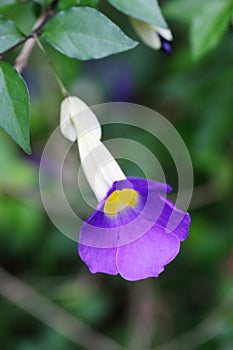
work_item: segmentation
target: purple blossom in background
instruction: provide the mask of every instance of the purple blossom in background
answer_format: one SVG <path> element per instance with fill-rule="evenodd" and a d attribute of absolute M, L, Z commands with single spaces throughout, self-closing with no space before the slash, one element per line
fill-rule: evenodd
<path fill-rule="evenodd" d="M 105 91 L 106 99 L 111 100 L 124 102 L 125 101 L 130 101 L 135 91 L 135 84 L 133 70 L 132 66 L 124 59 L 115 56 L 103 59 L 99 61 L 92 61 L 85 63 L 86 70 L 86 74 L 93 78 L 94 76 L 101 84 Z"/>
<path fill-rule="evenodd" d="M 130 177 L 125 180 L 115 182 L 105 198 L 100 202 L 91 217 L 85 222 L 81 228 L 80 243 L 87 236 L 98 236 L 98 232 L 102 227 L 109 236 L 112 230 L 119 231 L 119 241 L 141 229 L 141 235 L 127 244 L 109 248 L 95 247 L 79 244 L 79 254 L 83 261 L 88 265 L 89 269 L 92 273 L 100 272 L 115 275 L 119 274 L 127 280 L 134 281 L 151 277 L 157 277 L 164 270 L 164 266 L 174 259 L 178 253 L 180 248 L 180 241 L 187 239 L 190 222 L 190 215 L 178 209 L 167 199 L 161 194 L 171 192 L 170 186 L 155 181 Z M 172 213 L 177 224 L 172 231 L 168 230 L 167 225 Z M 149 230 L 146 229 L 145 221 L 149 223 Z M 135 222 L 137 227 L 135 231 Z"/>

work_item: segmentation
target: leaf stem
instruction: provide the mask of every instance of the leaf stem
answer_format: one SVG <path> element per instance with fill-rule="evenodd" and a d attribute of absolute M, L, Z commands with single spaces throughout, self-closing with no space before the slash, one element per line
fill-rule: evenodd
<path fill-rule="evenodd" d="M 60 77 L 59 76 L 57 69 L 53 63 L 50 59 L 41 43 L 36 35 L 35 36 L 35 40 L 38 46 L 46 57 L 49 63 L 53 70 L 53 72 L 59 87 L 64 98 L 68 97 L 70 95 L 63 83 Z"/>
<path fill-rule="evenodd" d="M 7 53 L 24 44 L 24 45 L 20 53 L 17 57 L 15 61 L 15 68 L 20 74 L 22 71 L 26 66 L 31 53 L 34 46 L 36 42 L 35 37 L 36 35 L 40 33 L 41 30 L 44 25 L 50 18 L 54 16 L 54 10 L 57 6 L 58 0 L 53 0 L 49 6 L 45 8 L 44 12 L 42 14 L 38 19 L 34 25 L 30 34 L 13 46 L 0 54 L 0 59 Z"/>

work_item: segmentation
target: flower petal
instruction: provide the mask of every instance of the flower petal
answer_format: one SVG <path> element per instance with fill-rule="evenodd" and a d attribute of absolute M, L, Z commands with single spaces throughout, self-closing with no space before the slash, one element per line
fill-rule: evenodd
<path fill-rule="evenodd" d="M 78 134 L 78 138 L 84 134 L 90 133 L 98 139 L 100 140 L 101 136 L 101 127 L 99 122 L 97 118 L 88 105 L 82 100 L 75 96 L 69 96 L 63 100 L 61 105 L 60 120 L 60 128 L 62 133 L 65 137 L 71 141 L 75 141 Z"/>
<path fill-rule="evenodd" d="M 130 18 L 132 24 L 136 32 L 145 44 L 154 49 L 160 49 L 161 47 L 161 42 L 158 34 L 157 34 L 155 26 L 139 20 L 135 18 Z"/>
<path fill-rule="evenodd" d="M 119 181 L 115 186 L 118 189 L 124 188 L 128 186 L 131 187 L 137 191 L 141 193 L 141 192 L 144 193 L 149 191 L 155 191 L 160 192 L 166 194 L 166 193 L 170 193 L 172 190 L 171 186 L 165 183 L 160 182 L 144 178 L 128 177 L 127 178 L 127 179 Z"/>
<path fill-rule="evenodd" d="M 114 275 L 116 275 L 118 272 L 116 265 L 116 255 L 117 249 L 115 248 L 96 248 L 90 247 L 80 244 L 79 243 L 78 251 L 79 249 L 79 254 L 81 258 L 87 265 L 91 273 L 95 273 L 99 272 Z"/>
<path fill-rule="evenodd" d="M 180 241 L 187 239 L 191 219 L 189 213 L 185 212 L 180 209 L 177 208 L 171 201 L 166 198 L 162 196 L 160 196 L 161 199 L 164 203 L 164 207 L 162 212 L 157 223 L 158 224 L 165 228 L 166 228 L 167 232 L 173 232 L 178 237 Z"/>
<path fill-rule="evenodd" d="M 121 211 L 125 213 L 112 218 L 106 215 L 102 212 L 98 210 L 95 210 L 92 216 L 87 220 L 83 224 L 80 230 L 79 242 L 83 245 L 95 248 L 116 248 L 120 246 L 128 244 L 135 241 L 141 237 L 147 232 L 154 226 L 154 222 L 148 220 L 142 215 L 137 215 L 132 208 L 128 208 L 128 209 Z"/>
<path fill-rule="evenodd" d="M 168 234 L 159 226 L 156 225 L 142 237 L 134 242 L 124 246 L 119 247 L 117 251 L 117 267 L 122 277 L 130 281 L 134 281 L 151 277 L 157 277 L 164 270 L 164 266 L 174 259 L 179 252 L 180 244 L 179 240 L 176 235 L 172 233 Z"/>
<path fill-rule="evenodd" d="M 171 191 L 171 187 L 167 184 L 145 179 L 137 178 L 132 178 L 128 177 L 127 180 L 119 181 L 117 184 L 117 188 L 122 187 L 129 181 L 132 183 L 134 189 L 140 193 L 141 197 L 141 201 L 139 206 L 135 208 L 139 215 L 140 211 L 144 217 L 149 220 L 160 225 L 164 228 L 169 232 L 174 232 L 181 241 L 187 239 L 190 223 L 190 215 L 178 208 L 169 200 L 159 193 L 168 193 Z"/>
<path fill-rule="evenodd" d="M 173 39 L 173 37 L 170 29 L 169 28 L 165 28 L 157 27 L 156 25 L 155 29 L 156 27 L 156 30 L 158 33 L 160 35 L 165 39 L 168 41 L 174 40 Z"/>
<path fill-rule="evenodd" d="M 171 190 L 170 186 L 154 181 L 145 179 L 133 178 L 127 178 L 126 180 L 116 181 L 107 195 L 97 206 L 96 209 L 81 227 L 79 242 L 84 245 L 99 248 L 110 248 L 117 247 L 128 244 L 137 240 L 150 230 L 159 219 L 163 211 L 165 204 L 163 200 L 161 200 L 160 194 Z M 117 189 L 121 190 L 125 188 L 131 188 L 137 191 L 138 195 L 138 202 L 135 207 L 127 207 L 121 211 L 116 215 L 109 215 L 104 212 L 104 207 L 106 199 L 110 195 Z"/>

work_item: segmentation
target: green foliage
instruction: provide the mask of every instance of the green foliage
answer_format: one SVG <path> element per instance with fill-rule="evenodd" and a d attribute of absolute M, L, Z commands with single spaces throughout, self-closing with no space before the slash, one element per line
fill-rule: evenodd
<path fill-rule="evenodd" d="M 74 7 L 59 13 L 47 23 L 43 30 L 43 34 L 47 41 L 56 49 L 67 56 L 83 60 L 96 59 L 131 49 L 135 47 L 137 43 L 129 38 L 112 22 L 108 18 L 98 11 L 92 8 L 85 7 L 77 8 Z"/>
<path fill-rule="evenodd" d="M 68 8 L 68 7 L 75 6 L 84 6 L 97 7 L 99 1 L 97 0 L 60 0 L 58 4 L 58 10 L 64 10 Z"/>
<path fill-rule="evenodd" d="M 24 37 L 23 35 L 16 26 L 13 21 L 0 17 L 0 53 L 2 53 L 10 48 L 22 40 Z"/>
<path fill-rule="evenodd" d="M 5 190 L 10 189 L 14 193 L 25 193 L 28 189 L 32 188 L 36 185 L 37 171 L 36 167 L 33 167 L 32 164 L 25 160 L 19 158 L 19 155 L 14 145 L 6 135 L 4 135 L 1 129 L 0 138 L 0 149 L 1 153 L 0 162 L 0 169 L 6 169 L 0 172 L 0 182 L 1 186 L 0 188 Z"/>
<path fill-rule="evenodd" d="M 220 42 L 230 23 L 233 8 L 233 4 L 232 0 L 208 0 L 204 1 L 200 0 L 175 0 L 166 3 L 163 8 L 163 10 L 166 16 L 170 17 L 189 25 L 190 27 L 190 41 L 192 57 L 196 61 L 215 48 Z"/>
<path fill-rule="evenodd" d="M 108 0 L 109 3 L 120 11 L 124 13 L 129 16 L 136 18 L 147 23 L 149 23 L 156 26 L 164 28 L 168 28 L 166 22 L 163 17 L 159 6 L 157 0 L 146 0 L 148 1 L 140 0 L 129 1 L 121 0 Z"/>
<path fill-rule="evenodd" d="M 0 3 L 0 9 L 3 8 L 16 4 L 18 1 L 19 0 L 1 0 Z"/>
<path fill-rule="evenodd" d="M 203 0 L 175 0 L 171 1 L 167 1 L 163 7 L 163 11 L 164 15 L 173 18 L 177 20 L 183 21 L 186 23 L 190 23 L 192 20 L 200 10 L 203 5 L 203 4 L 207 4 L 211 2 L 213 0 L 206 0 L 204 3 Z"/>
<path fill-rule="evenodd" d="M 32 1 L 42 6 L 48 6 L 51 2 L 53 0 L 34 0 Z"/>
<path fill-rule="evenodd" d="M 0 98 L 1 104 L 0 125 L 12 138 L 25 152 L 30 153 L 31 151 L 30 147 L 29 134 L 29 97 L 28 90 L 25 83 L 23 79 L 12 66 L 7 63 L 2 61 L 0 64 Z"/>
<path fill-rule="evenodd" d="M 9 236 L 9 232 L 13 232 L 10 242 L 12 248 L 16 254 L 25 249 L 25 246 L 31 247 L 35 244 L 35 240 L 39 237 L 38 229 L 41 225 L 42 217 L 40 211 L 31 204 L 30 199 L 28 202 L 28 193 L 33 193 L 37 183 L 37 169 L 28 160 L 19 158 L 19 154 L 14 146 L 2 131 L 0 133 L 0 150 L 1 154 L 0 161 L 0 169 L 2 170 L 0 173 L 0 210 L 1 214 L 0 229 L 0 241 L 6 240 Z M 18 200 L 14 199 L 18 196 Z"/>
<path fill-rule="evenodd" d="M 56 7 L 58 11 L 64 10 L 70 7 L 75 6 L 84 6 L 97 7 L 99 0 L 59 0 Z M 50 4 L 52 0 L 32 0 L 36 3 L 39 4 L 44 7 L 49 5 Z"/>
<path fill-rule="evenodd" d="M 215 47 L 216 47 L 222 38 L 224 33 L 225 33 L 230 22 L 232 11 L 232 0 L 214 0 L 210 3 L 205 3 L 200 10 L 197 15 L 194 19 L 191 26 L 191 38 L 192 54 L 194 59 L 198 59 Z"/>

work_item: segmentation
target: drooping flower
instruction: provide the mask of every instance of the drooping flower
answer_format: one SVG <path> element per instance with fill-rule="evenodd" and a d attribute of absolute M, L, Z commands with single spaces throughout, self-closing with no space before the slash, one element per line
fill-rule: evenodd
<path fill-rule="evenodd" d="M 153 25 L 142 21 L 135 18 L 131 18 L 131 22 L 136 32 L 144 43 L 150 47 L 157 50 L 162 49 L 169 54 L 173 53 L 172 52 L 172 48 L 170 42 L 172 41 L 173 37 L 170 29 L 168 28 L 164 28 Z"/>
<path fill-rule="evenodd" d="M 127 280 L 133 281 L 157 276 L 164 270 L 164 266 L 174 259 L 180 250 L 180 242 L 187 239 L 190 222 L 190 215 L 175 207 L 176 206 L 164 196 L 171 191 L 171 187 L 166 184 L 142 178 L 126 177 L 113 157 L 101 141 L 101 128 L 95 114 L 80 100 L 76 97 L 69 97 L 63 101 L 61 109 L 61 130 L 64 136 L 73 141 L 77 138 L 82 166 L 87 179 L 99 202 L 93 213 L 83 224 L 80 231 L 79 244 L 79 254 L 81 258 L 87 265 L 92 273 L 100 272 L 112 275 L 120 275 Z"/>

